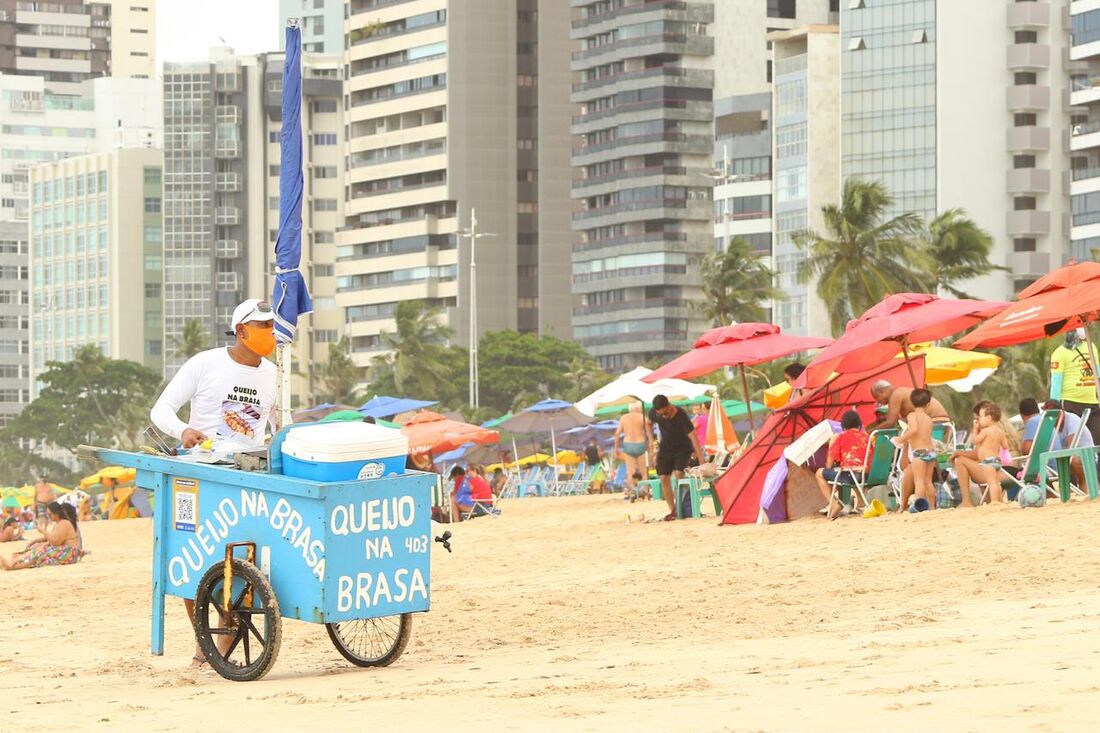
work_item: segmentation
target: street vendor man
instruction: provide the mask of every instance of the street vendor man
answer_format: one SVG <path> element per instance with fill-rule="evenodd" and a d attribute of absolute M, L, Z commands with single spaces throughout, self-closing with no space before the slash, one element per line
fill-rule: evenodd
<path fill-rule="evenodd" d="M 886 380 L 881 380 L 874 383 L 871 388 L 871 394 L 878 404 L 886 407 L 885 413 L 866 428 L 867 432 L 879 429 L 884 429 L 896 427 L 899 421 L 904 419 L 915 409 L 910 398 L 914 388 L 906 387 L 896 387 Z M 950 417 L 941 403 L 934 396 L 928 405 L 924 408 L 924 412 L 931 418 L 932 422 L 950 422 Z"/>
<path fill-rule="evenodd" d="M 276 371 L 273 362 L 264 359 L 275 347 L 274 314 L 269 303 L 249 298 L 235 308 L 227 335 L 235 336 L 234 344 L 200 352 L 187 360 L 167 385 L 153 407 L 150 416 L 157 428 L 178 440 L 185 450 L 202 444 L 209 439 L 223 445 L 249 448 L 263 445 L 267 426 L 274 407 L 276 388 Z M 197 644 L 192 666 L 199 667 L 207 663 Z M 179 409 L 190 403 L 189 421 L 185 424 L 178 416 Z M 189 620 L 194 624 L 194 601 L 184 600 Z M 227 636 L 218 638 L 219 649 L 223 641 L 228 648 L 229 640 Z"/>
<path fill-rule="evenodd" d="M 679 482 L 694 456 L 700 466 L 703 462 L 703 452 L 697 437 L 694 423 L 684 410 L 670 403 L 666 395 L 656 395 L 653 399 L 646 430 L 650 453 L 651 463 L 655 464 L 660 481 L 662 494 L 669 507 L 669 514 L 664 517 L 664 521 L 677 520 L 675 497 Z M 659 446 L 654 456 L 652 426 L 656 426 L 660 434 Z"/>

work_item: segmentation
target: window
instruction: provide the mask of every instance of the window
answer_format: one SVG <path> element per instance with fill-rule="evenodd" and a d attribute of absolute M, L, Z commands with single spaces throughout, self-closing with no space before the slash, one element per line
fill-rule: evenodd
<path fill-rule="evenodd" d="M 161 271 L 162 267 L 162 258 L 160 254 L 146 254 L 144 257 L 144 269 L 147 271 Z M 103 297 L 104 303 L 105 304 L 106 299 Z"/>
<path fill-rule="evenodd" d="M 145 353 L 149 356 L 159 356 L 162 354 L 163 346 L 163 342 L 160 340 L 146 340 L 145 345 Z"/>
<path fill-rule="evenodd" d="M 1036 238 L 1032 237 L 1026 237 L 1013 239 L 1014 251 L 1019 252 L 1032 252 L 1036 251 Z"/>
<path fill-rule="evenodd" d="M 795 19 L 797 14 L 796 5 L 796 0 L 767 0 L 767 17 L 791 19 Z"/>
<path fill-rule="evenodd" d="M 337 211 L 337 199 L 319 198 L 315 198 L 313 204 L 314 211 Z"/>
<path fill-rule="evenodd" d="M 330 277 L 334 276 L 334 266 L 330 264 L 313 264 L 312 269 L 313 275 L 317 277 Z"/>
<path fill-rule="evenodd" d="M 313 169 L 313 175 L 315 179 L 333 179 L 337 177 L 337 170 L 335 166 L 315 166 Z"/>
<path fill-rule="evenodd" d="M 339 340 L 338 330 L 333 329 L 320 329 L 313 332 L 313 340 L 317 343 L 333 343 Z"/>
<path fill-rule="evenodd" d="M 315 113 L 333 113 L 337 112 L 337 102 L 334 100 L 316 100 L 312 102 L 312 111 Z"/>
<path fill-rule="evenodd" d="M 1014 126 L 1018 127 L 1033 126 L 1037 125 L 1037 115 L 1034 113 L 1016 113 L 1014 116 Z"/>
<path fill-rule="evenodd" d="M 144 288 L 144 294 L 146 298 L 159 300 L 162 296 L 162 285 L 159 283 L 145 283 Z"/>
<path fill-rule="evenodd" d="M 1014 210 L 1020 211 L 1023 210 L 1036 210 L 1036 198 L 1031 196 L 1022 196 L 1014 198 Z"/>
<path fill-rule="evenodd" d="M 154 167 L 143 167 L 143 180 L 145 184 L 154 185 L 161 185 L 161 169 Z"/>
<path fill-rule="evenodd" d="M 335 133 L 314 133 L 313 138 L 313 145 L 336 145 L 337 141 L 337 137 Z"/>
<path fill-rule="evenodd" d="M 1017 169 L 1022 169 L 1035 168 L 1036 164 L 1036 157 L 1033 155 L 1015 155 L 1013 158 L 1013 167 Z"/>
<path fill-rule="evenodd" d="M 334 232 L 328 231 L 316 231 L 314 234 L 314 243 L 317 244 L 334 243 Z"/>
<path fill-rule="evenodd" d="M 269 177 L 280 177 L 280 168 L 279 164 L 269 164 Z"/>
<path fill-rule="evenodd" d="M 269 131 L 269 143 L 280 143 L 280 138 L 281 133 L 279 130 Z"/>
<path fill-rule="evenodd" d="M 145 213 L 161 213 L 161 199 L 152 197 L 144 197 L 144 209 Z"/>
<path fill-rule="evenodd" d="M 143 234 L 145 243 L 154 244 L 158 244 L 162 242 L 162 228 L 159 226 L 145 226 Z"/>
<path fill-rule="evenodd" d="M 280 198 L 277 196 L 269 197 L 269 202 L 268 206 L 270 210 L 279 210 L 280 206 Z"/>
<path fill-rule="evenodd" d="M 1015 44 L 1030 44 L 1038 42 L 1038 35 L 1036 31 L 1023 31 L 1017 30 L 1014 35 Z"/>
<path fill-rule="evenodd" d="M 1037 74 L 1033 72 L 1016 72 L 1014 75 L 1014 84 L 1018 86 L 1023 85 L 1033 85 L 1037 83 Z"/>

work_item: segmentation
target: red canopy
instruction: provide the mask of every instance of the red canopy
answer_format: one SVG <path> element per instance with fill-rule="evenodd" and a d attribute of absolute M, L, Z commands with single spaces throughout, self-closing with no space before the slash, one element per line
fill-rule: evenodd
<path fill-rule="evenodd" d="M 910 373 L 905 364 L 893 358 L 895 351 L 885 362 L 865 372 L 842 374 L 832 381 L 773 413 L 763 425 L 749 447 L 714 484 L 723 509 L 723 524 L 755 523 L 763 507 L 771 522 L 787 521 L 785 494 L 781 493 L 770 506 L 762 506 L 761 497 L 768 471 L 782 458 L 783 450 L 810 427 L 826 419 L 838 420 L 848 409 L 857 409 L 866 425 L 873 419 L 875 404 L 869 388 L 876 380 L 885 379 L 894 384 L 908 386 L 910 382 Z M 923 381 L 923 356 L 912 362 L 917 380 Z"/>
<path fill-rule="evenodd" d="M 402 426 L 401 430 L 409 438 L 409 452 L 413 454 L 426 452 L 441 453 L 453 450 L 467 443 L 488 444 L 499 442 L 499 432 L 448 418 L 440 414 L 426 410 L 417 413 Z"/>
<path fill-rule="evenodd" d="M 1100 308 L 1100 263 L 1086 262 L 1068 265 L 1053 271 L 1020 292 L 1018 300 L 956 343 L 956 347 L 962 349 L 986 348 L 1013 345 L 1049 337 L 1098 319 Z"/>
<path fill-rule="evenodd" d="M 1007 307 L 1006 303 L 971 300 L 942 299 L 930 294 L 903 293 L 889 296 L 856 319 L 849 322 L 843 335 L 820 353 L 795 384 L 796 387 L 817 387 L 825 383 L 833 372 L 859 372 L 885 362 L 908 344 L 935 341 L 954 334 L 976 324 Z"/>
<path fill-rule="evenodd" d="M 832 343 L 831 339 L 817 338 L 782 334 L 779 326 L 762 323 L 743 323 L 712 329 L 705 332 L 696 340 L 693 350 L 678 357 L 644 377 L 642 381 L 653 382 L 663 378 L 689 379 L 707 374 L 724 367 L 757 365 L 795 353 L 824 347 Z"/>

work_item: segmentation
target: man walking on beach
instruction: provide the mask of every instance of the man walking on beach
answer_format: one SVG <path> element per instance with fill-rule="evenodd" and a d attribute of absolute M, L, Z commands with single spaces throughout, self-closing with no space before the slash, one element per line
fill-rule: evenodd
<path fill-rule="evenodd" d="M 57 496 L 56 490 L 49 484 L 45 476 L 39 476 L 37 483 L 35 485 L 35 505 L 36 527 L 40 532 L 44 532 L 49 522 L 49 515 L 47 509 L 49 503 L 56 500 Z"/>
<path fill-rule="evenodd" d="M 274 404 L 276 376 L 274 363 L 264 360 L 275 348 L 274 315 L 270 304 L 257 299 L 249 299 L 237 306 L 233 313 L 229 334 L 237 338 L 232 346 L 201 351 L 186 362 L 167 385 L 149 414 L 156 427 L 178 440 L 186 450 L 211 439 L 247 447 L 262 446 Z M 185 423 L 176 415 L 185 403 L 191 404 L 189 422 Z M 207 662 L 197 644 L 192 666 L 201 666 Z M 194 624 L 194 600 L 184 600 L 189 620 Z M 229 636 L 218 638 L 219 648 L 225 654 L 222 643 L 228 648 Z"/>
<path fill-rule="evenodd" d="M 620 440 L 626 468 L 626 492 L 624 499 L 628 496 L 633 500 L 637 495 L 637 476 L 648 477 L 648 470 L 645 459 L 648 450 L 647 433 L 641 403 L 635 402 L 630 404 L 628 412 L 621 417 L 614 438 L 613 455 L 617 455 L 620 449 Z"/>
<path fill-rule="evenodd" d="M 684 410 L 670 403 L 666 395 L 656 395 L 653 400 L 653 408 L 649 414 L 650 423 L 657 426 L 660 432 L 659 448 L 655 457 L 656 469 L 661 482 L 662 493 L 671 511 L 663 520 L 670 521 L 677 519 L 673 477 L 677 484 L 694 455 L 699 464 L 703 464 L 703 452 L 696 436 L 694 423 Z M 647 424 L 646 429 L 650 444 L 652 446 L 651 427 Z"/>

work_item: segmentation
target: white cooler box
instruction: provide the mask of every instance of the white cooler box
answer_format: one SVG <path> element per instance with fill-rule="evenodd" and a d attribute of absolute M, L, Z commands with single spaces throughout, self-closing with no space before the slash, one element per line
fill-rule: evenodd
<path fill-rule="evenodd" d="M 401 431 L 363 422 L 331 422 L 304 426 L 288 431 L 282 445 L 283 475 L 329 482 L 371 479 L 404 474 L 408 449 L 408 439 Z"/>

